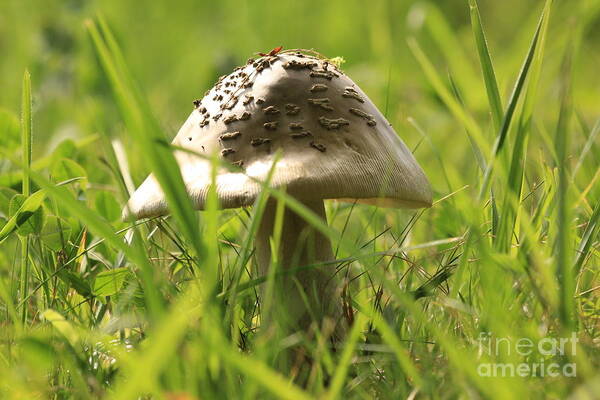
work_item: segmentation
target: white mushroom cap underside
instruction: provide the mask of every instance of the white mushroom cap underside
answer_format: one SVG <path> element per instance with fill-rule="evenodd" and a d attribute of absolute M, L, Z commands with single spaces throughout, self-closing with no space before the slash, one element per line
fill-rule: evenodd
<path fill-rule="evenodd" d="M 432 196 L 428 180 L 412 154 L 365 93 L 348 77 L 326 61 L 295 53 L 287 53 L 272 57 L 263 57 L 223 78 L 205 96 L 180 129 L 172 144 L 189 150 L 175 153 L 188 192 L 196 208 L 202 209 L 211 183 L 210 162 L 192 153 L 208 156 L 218 151 L 220 157 L 241 167 L 239 173 L 223 168 L 218 171 L 216 181 L 218 198 L 223 209 L 251 205 L 262 188 L 259 182 L 265 180 L 274 160 L 276 151 L 280 150 L 282 155 L 275 168 L 271 183 L 273 187 L 285 187 L 288 193 L 305 200 L 326 199 L 342 199 L 384 206 L 415 208 L 431 206 Z M 164 196 L 154 176 L 150 175 L 136 191 L 128 203 L 129 212 L 138 218 L 168 213 Z"/>

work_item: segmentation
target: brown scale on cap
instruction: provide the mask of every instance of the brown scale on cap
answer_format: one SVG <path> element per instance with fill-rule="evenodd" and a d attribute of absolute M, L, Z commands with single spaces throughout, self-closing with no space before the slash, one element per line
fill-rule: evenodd
<path fill-rule="evenodd" d="M 376 122 L 373 116 L 359 109 L 355 108 L 350 108 L 349 111 L 353 114 L 358 116 L 366 120 L 367 120 L 367 125 L 371 126 L 372 127 L 376 125 Z"/>
<path fill-rule="evenodd" d="M 206 119 L 202 120 L 199 124 L 199 125 L 201 128 L 204 127 L 209 124 L 209 119 Z"/>
<path fill-rule="evenodd" d="M 321 84 L 315 84 L 311 87 L 310 91 L 314 93 L 315 92 L 323 92 L 328 90 L 328 89 L 327 85 Z"/>
<path fill-rule="evenodd" d="M 237 98 L 232 98 L 233 101 L 229 101 L 222 106 L 223 110 L 224 109 L 230 110 L 234 108 L 237 103 Z"/>
<path fill-rule="evenodd" d="M 220 135 L 219 138 L 222 141 L 232 140 L 237 138 L 241 136 L 241 135 L 240 131 L 233 131 L 235 132 L 230 132 Z"/>
<path fill-rule="evenodd" d="M 335 78 L 336 76 L 336 74 L 330 71 L 311 71 L 310 74 L 311 77 L 316 78 L 321 78 L 329 80 L 332 80 L 334 76 Z"/>
<path fill-rule="evenodd" d="M 266 100 L 263 98 L 260 98 L 256 99 L 256 104 L 260 104 L 258 105 L 265 103 Z"/>
<path fill-rule="evenodd" d="M 256 138 L 251 140 L 250 144 L 255 147 L 258 146 L 265 144 L 269 144 L 271 141 L 271 139 L 267 138 Z"/>
<path fill-rule="evenodd" d="M 352 98 L 360 102 L 360 103 L 364 103 L 364 100 L 358 93 L 354 88 L 350 87 L 346 87 L 342 96 L 348 98 Z"/>
<path fill-rule="evenodd" d="M 296 70 L 307 69 L 311 69 L 317 66 L 317 63 L 310 61 L 305 61 L 291 60 L 282 64 L 282 67 L 286 69 L 292 69 Z"/>
<path fill-rule="evenodd" d="M 243 167 L 244 163 L 244 161 L 242 160 L 238 160 L 231 163 L 231 164 L 235 166 L 240 168 Z"/>
<path fill-rule="evenodd" d="M 278 126 L 278 122 L 276 121 L 270 121 L 272 122 L 267 122 L 263 124 L 264 128 L 270 130 L 276 130 Z"/>
<path fill-rule="evenodd" d="M 254 97 L 255 96 L 249 95 L 245 95 L 245 98 L 242 103 L 243 105 L 247 105 L 253 101 Z"/>
<path fill-rule="evenodd" d="M 317 106 L 327 111 L 332 111 L 334 110 L 332 106 L 331 107 L 329 98 L 310 98 L 306 100 L 309 104 Z"/>
<path fill-rule="evenodd" d="M 300 107 L 294 104 L 290 103 L 289 103 L 285 105 L 287 115 L 297 115 L 300 111 Z"/>
<path fill-rule="evenodd" d="M 230 148 L 224 148 L 220 153 L 222 157 L 225 157 L 236 152 L 234 149 Z"/>
<path fill-rule="evenodd" d="M 276 115 L 280 113 L 280 110 L 275 106 L 269 106 L 265 108 L 264 107 L 263 111 L 265 114 L 270 115 Z"/>
<path fill-rule="evenodd" d="M 301 132 L 295 132 L 290 134 L 290 138 L 291 137 L 294 139 L 298 139 L 302 138 L 311 137 L 312 135 L 310 131 L 303 131 Z"/>
<path fill-rule="evenodd" d="M 326 146 L 322 144 L 317 143 L 313 141 L 312 141 L 308 144 L 312 147 L 316 149 L 321 152 L 325 152 L 326 150 Z"/>
<path fill-rule="evenodd" d="M 329 119 L 323 116 L 319 117 L 319 123 L 324 127 L 329 130 L 336 130 L 342 127 L 342 126 L 346 126 L 350 124 L 351 123 L 347 120 L 343 118 L 333 119 Z"/>
<path fill-rule="evenodd" d="M 302 124 L 298 122 L 291 122 L 289 125 L 289 129 L 292 130 L 302 130 L 303 128 Z"/>
<path fill-rule="evenodd" d="M 199 99 L 197 99 L 193 101 L 193 104 L 195 108 L 199 108 L 201 104 L 201 100 Z"/>
<path fill-rule="evenodd" d="M 267 58 L 265 58 L 258 62 L 255 68 L 258 73 L 262 72 L 265 68 L 269 67 L 271 63 L 271 60 Z"/>
<path fill-rule="evenodd" d="M 223 121 L 225 124 L 229 124 L 237 121 L 238 119 L 239 118 L 235 115 L 229 115 L 229 116 L 223 119 Z"/>
<path fill-rule="evenodd" d="M 247 111 L 244 111 L 238 118 L 240 121 L 245 120 L 249 120 L 251 117 L 251 113 Z"/>
<path fill-rule="evenodd" d="M 220 113 L 216 114 L 214 117 L 213 115 L 213 120 L 216 121 L 217 121 L 221 118 L 222 114 L 223 113 Z"/>

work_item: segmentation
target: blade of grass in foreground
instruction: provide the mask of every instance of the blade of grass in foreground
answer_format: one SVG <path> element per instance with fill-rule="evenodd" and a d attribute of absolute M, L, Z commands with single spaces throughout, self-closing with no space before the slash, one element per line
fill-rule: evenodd
<path fill-rule="evenodd" d="M 479 199 L 482 200 L 489 187 L 495 161 L 496 157 L 502 149 L 508 134 L 509 128 L 526 79 L 534 56 L 543 22 L 546 16 L 544 9 L 540 18 L 529 49 L 516 82 L 509 100 L 508 105 L 503 117 L 501 127 L 499 131 L 488 162 L 479 194 Z"/>
<path fill-rule="evenodd" d="M 600 132 L 600 119 L 598 119 L 596 123 L 595 123 L 581 152 L 572 173 L 572 179 L 574 180 L 577 175 L 577 173 L 581 167 L 587 155 L 593 147 L 594 143 L 598 143 L 597 137 Z"/>
<path fill-rule="evenodd" d="M 109 79 L 120 110 L 140 151 L 146 155 L 144 158 L 159 182 L 169 206 L 169 211 L 177 222 L 183 235 L 190 244 L 198 256 L 203 256 L 204 250 L 201 241 L 200 230 L 176 160 L 168 146 L 159 146 L 158 142 L 165 142 L 159 125 L 152 113 L 149 106 L 137 88 L 128 70 L 121 52 L 109 28 L 103 19 L 98 18 L 100 30 L 94 21 L 87 21 L 87 26 L 99 57 Z"/>
<path fill-rule="evenodd" d="M 481 20 L 478 7 L 476 0 L 469 0 L 470 16 L 473 33 L 477 49 L 487 95 L 488 101 L 491 111 L 493 126 L 496 131 L 500 129 L 503 116 L 502 103 L 498 88 L 496 77 Z M 501 219 L 498 215 L 498 211 L 496 197 L 493 190 L 490 190 L 491 229 L 492 237 L 497 239 Z"/>
<path fill-rule="evenodd" d="M 358 313 L 358 315 L 354 322 L 349 335 L 344 343 L 344 347 L 338 364 L 335 371 L 328 392 L 325 394 L 324 399 L 331 400 L 338 398 L 348 372 L 348 369 L 351 362 L 358 341 L 367 321 L 366 315 L 362 313 Z M 364 289 L 361 293 L 367 293 Z"/>
<path fill-rule="evenodd" d="M 31 148 L 32 130 L 32 117 L 31 110 L 32 106 L 31 95 L 31 81 L 29 72 L 25 71 L 23 78 L 22 97 L 21 136 L 22 141 L 23 163 L 26 167 L 23 170 L 22 193 L 25 197 L 29 197 L 31 192 L 30 185 L 29 168 L 31 164 L 32 146 Z M 19 289 L 21 300 L 25 299 L 28 295 L 29 269 L 29 234 L 21 238 L 21 257 L 20 280 Z M 27 304 L 23 304 L 21 312 L 21 318 L 23 325 L 27 321 Z"/>
<path fill-rule="evenodd" d="M 531 72 L 520 117 L 517 126 L 506 188 L 502 205 L 500 223 L 494 244 L 500 251 L 507 252 L 510 248 L 513 235 L 517 222 L 521 198 L 522 184 L 525 168 L 525 159 L 527 152 L 528 137 L 531 130 L 531 122 L 543 60 L 546 37 L 550 14 L 551 0 L 547 0 L 544 7 L 545 17 L 542 24 L 538 48 L 532 61 Z"/>
<path fill-rule="evenodd" d="M 256 235 L 269 196 L 267 190 L 261 190 L 254 204 L 252 216 L 247 234 L 243 244 L 241 253 L 237 259 L 236 274 L 232 283 L 232 290 L 229 296 L 227 317 L 226 319 L 229 323 L 233 323 L 235 312 L 235 306 L 237 302 L 238 291 L 240 287 L 240 280 L 245 267 L 249 261 L 253 251 L 253 240 Z M 276 165 L 279 159 L 279 154 L 277 154 L 270 170 L 264 184 L 267 188 L 272 178 Z"/>
<path fill-rule="evenodd" d="M 120 380 L 114 389 L 113 398 L 126 400 L 136 398 L 144 393 L 157 391 L 156 385 L 161 372 L 167 367 L 164 362 L 172 357 L 179 347 L 191 323 L 197 321 L 204 308 L 202 297 L 198 292 L 198 286 L 190 285 L 187 291 L 182 294 L 172 306 L 170 312 L 164 313 L 159 321 L 148 335 L 150 339 L 147 347 L 124 355 L 121 361 L 123 365 L 121 373 L 124 379 Z"/>
<path fill-rule="evenodd" d="M 31 80 L 29 72 L 26 70 L 23 77 L 22 96 L 21 134 L 23 159 L 23 164 L 30 168 L 32 153 L 32 117 L 31 110 L 32 106 L 31 87 Z M 22 194 L 29 197 L 31 190 L 28 168 L 24 168 L 23 171 L 22 190 Z"/>
<path fill-rule="evenodd" d="M 489 104 L 491 111 L 493 123 L 496 130 L 500 129 L 503 113 L 502 108 L 502 104 L 499 92 L 496 78 L 484 31 L 481 22 L 478 6 L 476 0 L 469 0 L 470 13 L 471 23 L 478 53 L 481 66 Z"/>
<path fill-rule="evenodd" d="M 568 197 L 569 199 L 569 179 L 567 171 L 568 163 L 568 130 L 572 109 L 571 85 L 572 73 L 572 53 L 573 49 L 569 46 L 564 57 L 562 73 L 561 103 L 555 138 L 556 153 L 558 157 L 558 189 L 557 194 L 558 200 L 556 214 L 557 226 L 556 249 L 556 265 L 557 280 L 560 284 L 560 292 L 559 315 L 564 328 L 571 330 L 575 328 L 574 302 L 575 276 L 572 269 L 573 265 L 570 259 L 570 215 Z"/>
<path fill-rule="evenodd" d="M 578 274 L 583 265 L 584 261 L 588 255 L 591 247 L 597 235 L 600 219 L 600 200 L 596 204 L 593 214 L 589 220 L 585 230 L 583 234 L 577 250 L 577 256 L 574 265 L 574 272 Z"/>

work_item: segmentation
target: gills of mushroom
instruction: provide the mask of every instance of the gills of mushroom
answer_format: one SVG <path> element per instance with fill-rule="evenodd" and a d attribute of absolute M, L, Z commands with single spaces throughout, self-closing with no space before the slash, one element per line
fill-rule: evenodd
<path fill-rule="evenodd" d="M 326 220 L 323 199 L 347 200 L 389 207 L 421 208 L 431 206 L 432 196 L 427 178 L 409 150 L 366 94 L 346 75 L 325 59 L 318 58 L 304 52 L 286 51 L 277 54 L 264 56 L 235 69 L 230 75 L 221 77 L 202 99 L 194 102 L 195 108 L 174 139 L 173 144 L 192 151 L 177 151 L 176 156 L 187 190 L 197 209 L 203 209 L 211 182 L 211 162 L 193 153 L 219 154 L 222 159 L 238 166 L 239 172 L 224 168 L 218 171 L 215 184 L 221 208 L 232 208 L 253 205 L 274 162 L 275 153 L 279 150 L 282 155 L 275 165 L 270 185 L 275 188 L 283 188 L 321 218 Z M 317 268 L 303 269 L 292 277 L 281 278 L 281 295 L 272 302 L 275 307 L 284 308 L 292 324 L 304 330 L 314 314 L 321 320 L 327 316 L 339 323 L 341 304 L 334 264 Z M 291 268 L 333 259 L 330 242 L 327 238 L 291 210 L 286 209 L 278 257 L 280 268 Z M 166 214 L 168 210 L 163 193 L 154 177 L 150 175 L 131 197 L 126 208 L 127 214 L 140 218 Z M 267 274 L 271 259 L 270 239 L 275 218 L 275 202 L 268 202 L 256 240 L 257 258 L 261 274 Z M 308 299 L 308 310 L 304 299 Z"/>

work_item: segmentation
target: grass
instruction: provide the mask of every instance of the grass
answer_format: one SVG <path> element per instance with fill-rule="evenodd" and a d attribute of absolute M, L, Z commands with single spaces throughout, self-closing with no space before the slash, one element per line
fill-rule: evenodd
<path fill-rule="evenodd" d="M 45 7 L 27 8 L 18 1 L 2 5 L 0 32 L 12 39 L 0 64 L 5 83 L 0 99 L 0 398 L 109 399 L 289 398 L 594 398 L 600 384 L 600 281 L 599 256 L 600 204 L 597 88 L 599 1 L 539 1 L 524 8 L 519 1 L 493 2 L 471 0 L 453 3 L 379 1 L 366 11 L 358 3 L 335 0 L 326 3 L 240 2 L 228 0 L 213 4 L 182 1 L 176 10 L 158 2 L 141 9 L 114 0 L 96 4 L 52 1 Z M 312 47 L 329 56 L 342 56 L 348 61 L 342 66 L 386 113 L 429 177 L 435 192 L 433 208 L 417 211 L 382 209 L 349 203 L 327 202 L 328 226 L 284 192 L 266 187 L 254 208 L 220 211 L 213 195 L 205 211 L 193 212 L 168 143 L 196 99 L 215 79 L 256 52 L 279 46 Z M 335 268 L 349 280 L 346 296 L 354 322 L 343 343 L 331 349 L 326 325 L 309 334 L 284 335 L 274 329 L 260 329 L 262 318 L 280 318 L 277 305 L 258 298 L 260 284 L 273 291 L 276 273 L 292 277 L 300 268 Z M 256 276 L 253 238 L 268 195 L 294 210 L 332 240 L 338 261 Z M 121 222 L 121 209 L 131 189 L 153 170 L 166 193 L 171 216 L 139 222 Z M 487 367 L 557 365 L 559 376 L 486 376 Z M 543 351 L 545 346 L 575 335 L 562 354 Z M 314 361 L 303 371 L 296 350 Z M 532 343 L 530 354 L 516 343 Z"/>

